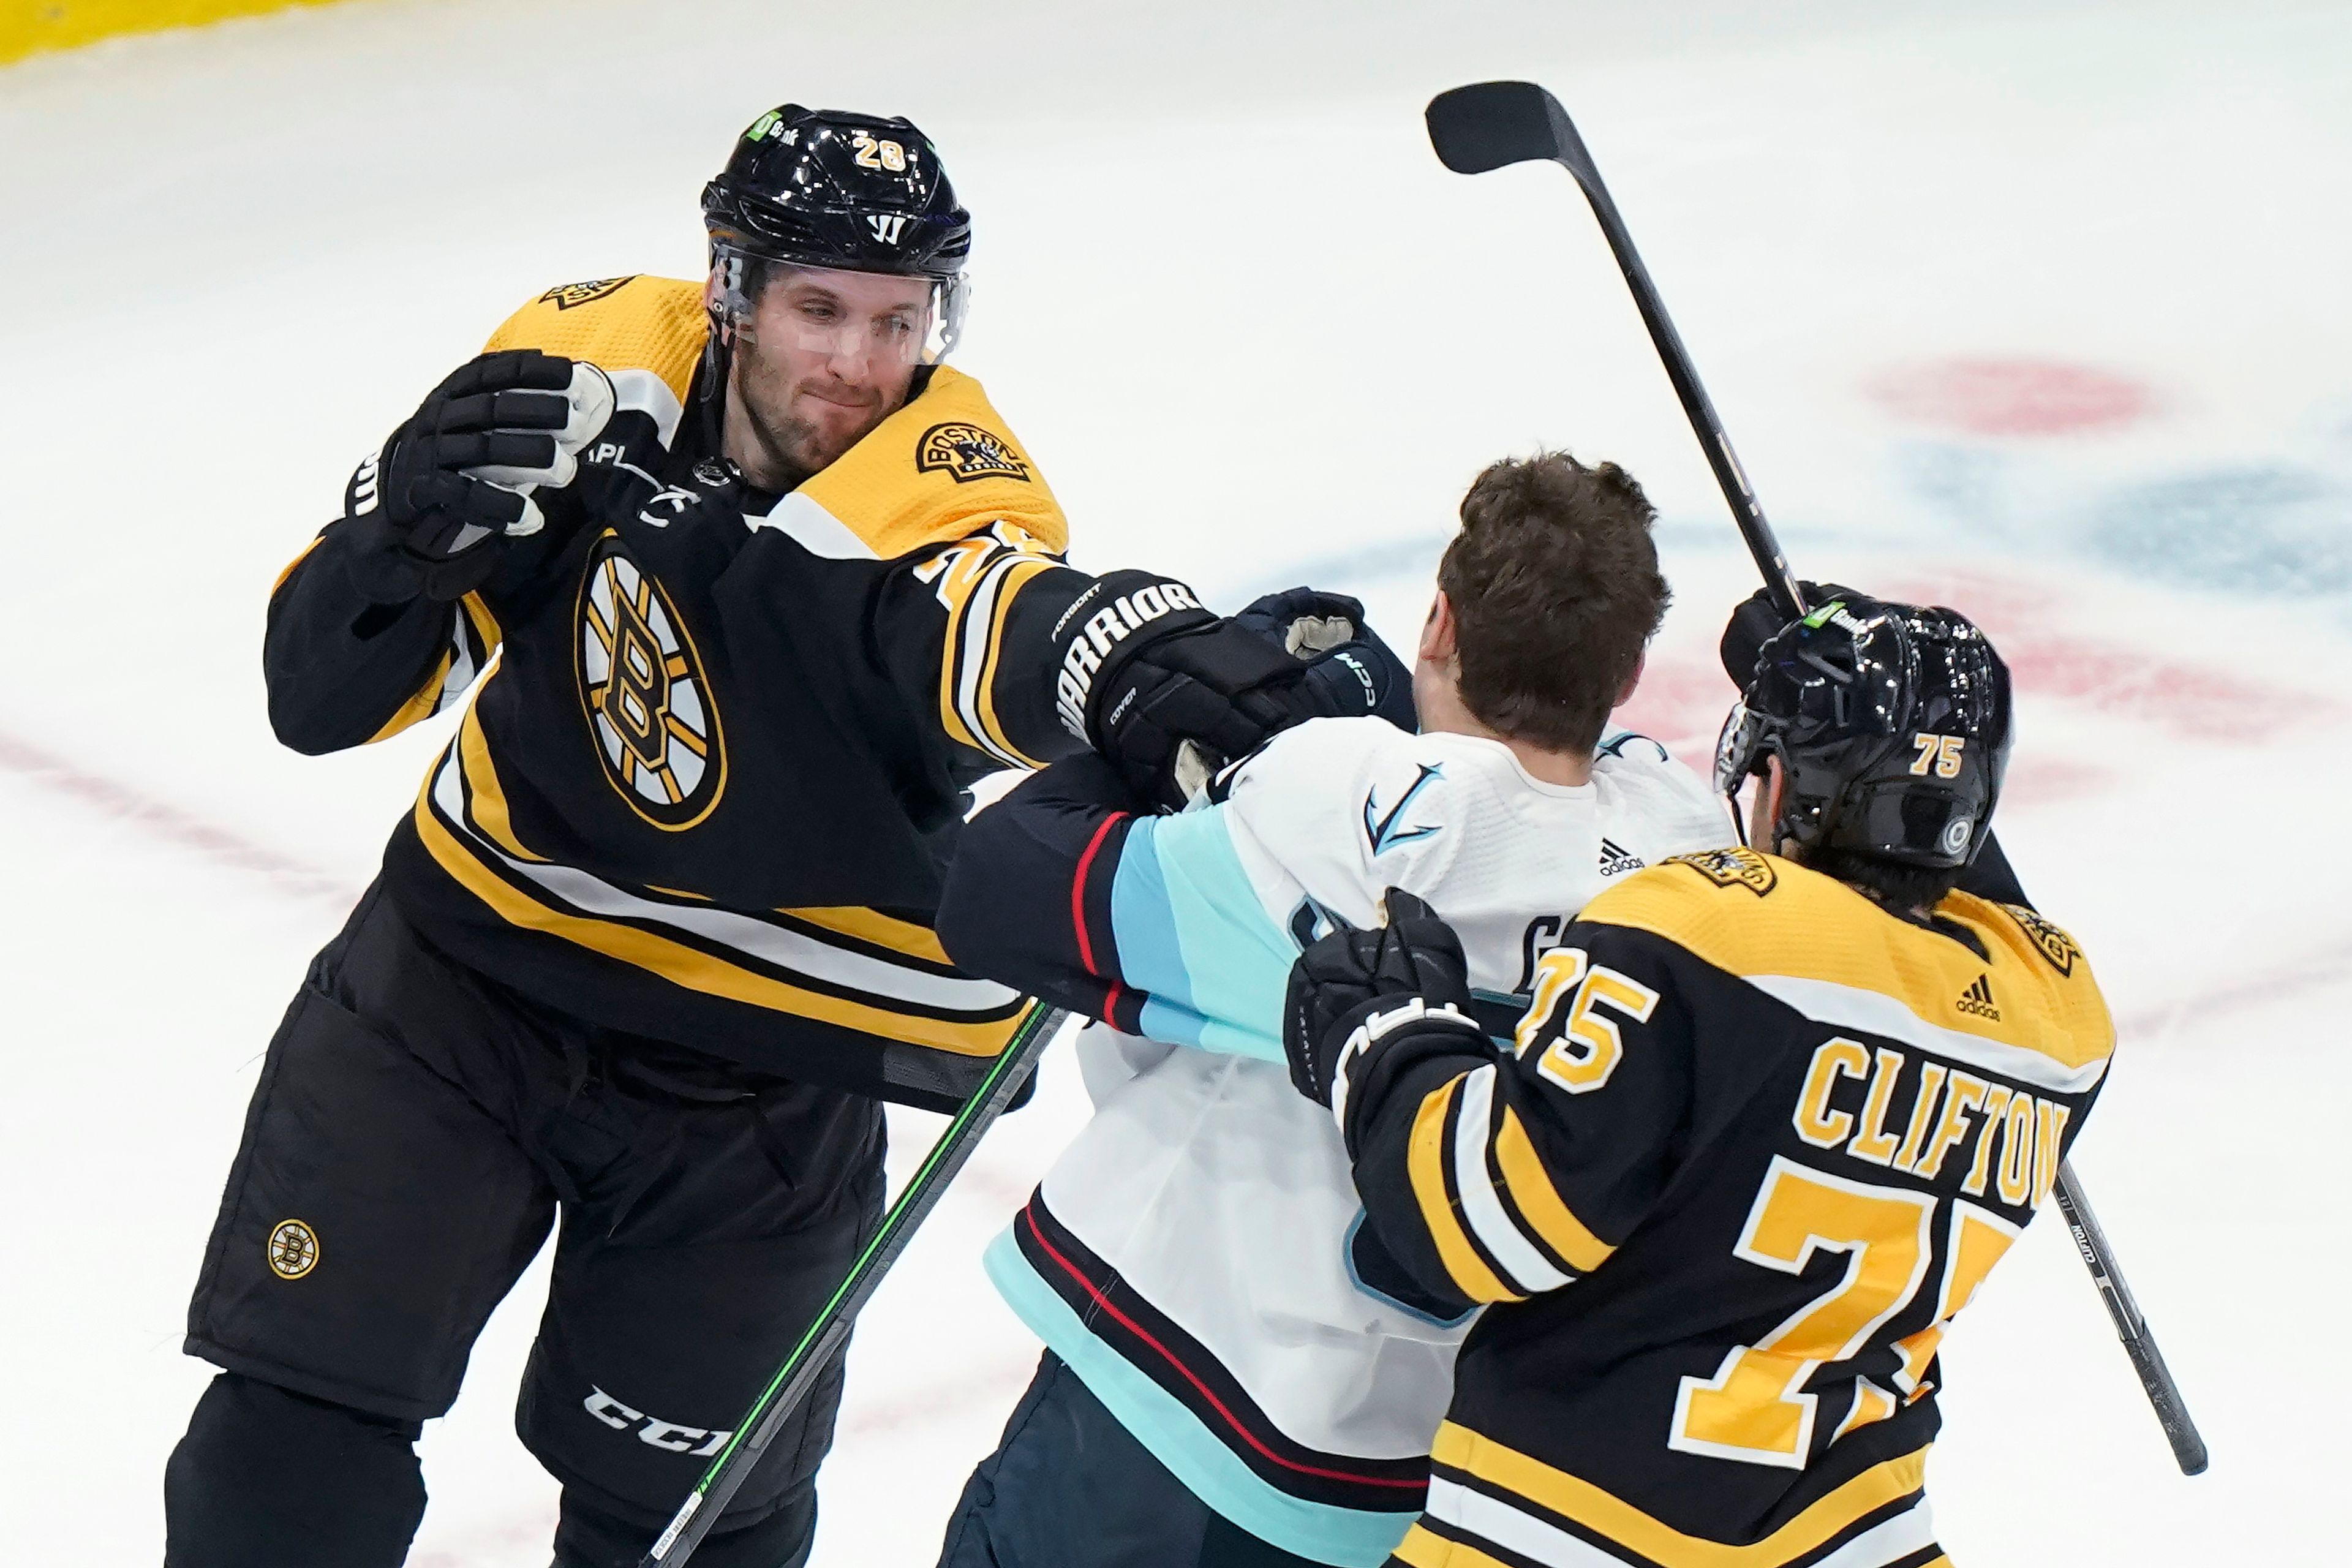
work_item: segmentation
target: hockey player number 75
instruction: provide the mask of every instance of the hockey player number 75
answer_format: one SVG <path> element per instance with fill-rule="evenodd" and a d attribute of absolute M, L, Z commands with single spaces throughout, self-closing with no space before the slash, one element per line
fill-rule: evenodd
<path fill-rule="evenodd" d="M 1845 1180 L 1775 1156 L 1733 1252 L 1740 1259 L 1788 1274 L 1801 1274 L 1818 1250 L 1844 1252 L 1849 1261 L 1842 1278 L 1755 1345 L 1735 1348 L 1712 1379 L 1682 1378 L 1668 1447 L 1701 1456 L 1801 1469 L 1811 1455 L 1819 1395 L 1803 1388 L 1819 1366 L 1857 1354 L 1876 1331 L 1915 1298 L 1928 1276 L 1938 1202 L 1934 1196 Z M 1975 1205 L 1951 1199 L 1937 1319 L 1927 1327 L 1894 1345 L 1902 1358 L 1892 1392 L 1861 1378 L 1839 1435 L 1886 1416 L 1922 1392 L 1921 1379 L 1950 1317 L 1960 1309 L 2017 1235 L 2017 1226 Z"/>

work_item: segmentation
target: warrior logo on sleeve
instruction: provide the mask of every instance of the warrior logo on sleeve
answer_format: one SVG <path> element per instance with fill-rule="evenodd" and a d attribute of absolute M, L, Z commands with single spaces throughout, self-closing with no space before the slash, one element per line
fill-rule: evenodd
<path fill-rule="evenodd" d="M 719 717 L 693 644 L 663 591 L 623 550 L 616 533 L 607 531 L 590 555 L 578 606 L 578 674 L 584 710 L 609 780 L 642 819 L 667 830 L 684 830 L 701 822 L 717 804 L 724 784 L 725 761 Z"/>

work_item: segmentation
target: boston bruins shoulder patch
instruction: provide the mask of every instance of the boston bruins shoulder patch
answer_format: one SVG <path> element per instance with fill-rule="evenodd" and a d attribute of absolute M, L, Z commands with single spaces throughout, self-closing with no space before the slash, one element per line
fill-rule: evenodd
<path fill-rule="evenodd" d="M 2081 956 L 2081 951 L 2068 933 L 2026 907 L 2005 904 L 1999 906 L 2016 921 L 2037 950 L 2062 976 L 2071 976 L 2075 963 Z"/>
<path fill-rule="evenodd" d="M 946 472 L 959 484 L 989 478 L 1001 478 L 1026 481 L 1031 478 L 1030 467 L 1003 437 L 970 422 L 949 422 L 929 426 L 918 443 L 916 460 L 919 472 Z"/>
<path fill-rule="evenodd" d="M 1759 898 L 1770 892 L 1777 884 L 1777 873 L 1769 860 L 1752 849 L 1742 847 L 1725 847 L 1671 858 L 1663 864 L 1685 866 L 1721 888 L 1745 888 Z"/>
<path fill-rule="evenodd" d="M 583 709 L 608 780 L 643 820 L 668 831 L 689 829 L 708 816 L 724 790 L 726 763 L 719 717 L 691 638 L 661 587 L 626 554 L 616 533 L 608 530 L 590 553 L 577 605 L 577 674 Z"/>
<path fill-rule="evenodd" d="M 633 280 L 638 274 L 622 277 L 582 281 L 552 288 L 539 297 L 539 303 L 552 303 L 560 310 L 572 309 L 610 296 Z"/>

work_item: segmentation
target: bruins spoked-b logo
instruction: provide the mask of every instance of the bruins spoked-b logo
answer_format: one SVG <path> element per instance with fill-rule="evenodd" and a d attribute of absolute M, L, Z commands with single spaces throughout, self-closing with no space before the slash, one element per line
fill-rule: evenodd
<path fill-rule="evenodd" d="M 272 1271 L 282 1279 L 292 1280 L 303 1278 L 314 1268 L 320 1256 L 317 1234 L 300 1219 L 287 1218 L 274 1226 L 267 1241 L 268 1261 Z"/>
<path fill-rule="evenodd" d="M 961 421 L 935 425 L 926 431 L 918 445 L 917 466 L 923 472 L 945 471 L 960 484 L 988 478 L 1003 478 L 1026 481 L 1031 478 L 1030 467 L 1003 437 L 978 426 Z"/>
<path fill-rule="evenodd" d="M 637 274 L 624 277 L 586 280 L 551 288 L 538 298 L 540 303 L 552 303 L 560 310 L 569 310 L 611 295 L 633 280 Z"/>
<path fill-rule="evenodd" d="M 690 637 L 661 588 L 624 552 L 617 534 L 608 530 L 590 555 L 578 605 L 577 669 L 584 711 L 609 780 L 642 819 L 667 831 L 689 828 L 707 817 L 724 788 L 725 761 L 719 719 Z"/>

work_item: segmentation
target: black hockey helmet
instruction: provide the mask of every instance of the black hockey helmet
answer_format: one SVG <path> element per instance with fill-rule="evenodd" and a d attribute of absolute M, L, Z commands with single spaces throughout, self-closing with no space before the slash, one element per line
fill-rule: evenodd
<path fill-rule="evenodd" d="M 1980 629 L 1957 612 L 1846 595 L 1829 601 L 1765 641 L 1752 678 L 1727 721 L 1717 754 L 1717 784 L 1727 795 L 1777 755 L 1787 782 L 1772 840 L 1855 852 L 1916 868 L 1942 870 L 1971 860 L 1998 801 L 2013 731 L 2008 669 Z"/>
<path fill-rule="evenodd" d="M 971 246 L 971 216 L 959 203 L 934 146 L 910 121 L 785 105 L 764 114 L 744 132 L 726 166 L 705 188 L 701 205 L 712 242 L 770 259 L 815 267 L 949 279 L 961 273 Z"/>
<path fill-rule="evenodd" d="M 744 131 L 725 167 L 704 189 L 701 205 L 719 285 L 712 308 L 735 327 L 746 318 L 761 273 L 776 265 L 917 277 L 934 282 L 933 321 L 923 357 L 935 360 L 944 354 L 960 333 L 966 291 L 962 270 L 971 245 L 971 216 L 959 203 L 934 145 L 909 120 L 783 105 L 762 115 Z"/>

